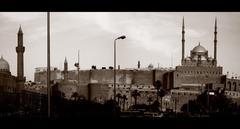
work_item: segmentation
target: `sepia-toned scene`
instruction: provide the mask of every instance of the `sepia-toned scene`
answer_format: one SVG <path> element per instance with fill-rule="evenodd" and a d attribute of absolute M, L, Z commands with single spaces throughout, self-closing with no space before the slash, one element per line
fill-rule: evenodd
<path fill-rule="evenodd" d="M 239 53 L 240 13 L 226 12 L 0 12 L 0 19 L 0 94 L 0 118 L 68 118 L 105 116 L 110 117 L 146 117 L 171 118 L 240 116 L 240 61 Z"/>

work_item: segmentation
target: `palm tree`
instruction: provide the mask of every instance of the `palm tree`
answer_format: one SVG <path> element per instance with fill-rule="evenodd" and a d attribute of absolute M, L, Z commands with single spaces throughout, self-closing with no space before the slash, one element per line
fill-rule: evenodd
<path fill-rule="evenodd" d="M 147 98 L 149 99 L 147 100 L 149 104 L 148 105 L 151 111 L 151 103 L 153 100 L 151 96 Z"/>
<path fill-rule="evenodd" d="M 121 104 L 119 103 L 121 98 L 122 98 L 122 95 L 119 93 L 115 96 L 119 99 L 116 100 L 118 101 L 118 105 Z"/>
<path fill-rule="evenodd" d="M 78 98 L 80 100 L 86 100 L 85 96 L 81 95 L 79 95 Z"/>
<path fill-rule="evenodd" d="M 125 109 L 125 103 L 127 99 L 126 95 L 124 95 L 122 96 L 123 102 L 123 112 Z"/>
<path fill-rule="evenodd" d="M 73 97 L 75 101 L 78 99 L 79 95 L 77 92 L 74 92 L 71 97 L 72 99 Z"/>
<path fill-rule="evenodd" d="M 133 96 L 135 101 L 135 107 L 137 104 L 137 97 L 141 95 L 140 94 L 138 90 L 134 90 L 131 94 L 132 98 Z"/>
<path fill-rule="evenodd" d="M 157 91 L 157 93 L 156 91 L 157 95 L 156 98 L 157 96 L 157 100 L 158 102 L 159 91 L 162 86 L 161 82 L 162 81 L 158 80 L 154 83 L 156 84 L 154 85 Z"/>
<path fill-rule="evenodd" d="M 160 89 L 159 93 L 157 94 L 160 96 L 161 100 L 161 112 L 162 110 L 162 98 L 165 96 L 166 92 L 164 89 Z"/>

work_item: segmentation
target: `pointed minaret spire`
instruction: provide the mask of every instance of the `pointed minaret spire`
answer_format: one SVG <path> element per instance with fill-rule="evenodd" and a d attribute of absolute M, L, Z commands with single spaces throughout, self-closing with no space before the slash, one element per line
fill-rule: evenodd
<path fill-rule="evenodd" d="M 65 56 L 65 60 L 64 63 L 67 63 L 67 58 Z"/>
<path fill-rule="evenodd" d="M 183 16 L 182 27 L 182 62 L 183 62 L 185 55 L 184 56 L 185 50 L 185 35 L 184 37 L 185 33 L 185 29 L 184 31 L 185 27 L 184 22 L 184 18 Z"/>
<path fill-rule="evenodd" d="M 217 30 L 217 18 L 215 16 L 215 33 Z"/>
<path fill-rule="evenodd" d="M 215 22 L 214 33 L 214 59 L 216 65 L 217 59 L 217 18 L 215 18 Z"/>
<path fill-rule="evenodd" d="M 67 81 L 68 79 L 68 67 L 67 58 L 65 56 L 64 67 L 64 73 L 63 71 L 64 75 L 64 81 Z"/>
<path fill-rule="evenodd" d="M 21 23 L 19 29 L 18 34 L 23 34 L 22 28 L 21 27 Z"/>

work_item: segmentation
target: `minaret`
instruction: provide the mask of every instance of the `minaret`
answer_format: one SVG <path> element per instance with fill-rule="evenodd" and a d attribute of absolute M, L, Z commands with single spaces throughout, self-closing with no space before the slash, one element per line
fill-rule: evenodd
<path fill-rule="evenodd" d="M 182 65 L 184 60 L 185 46 L 185 38 L 184 33 L 185 35 L 185 29 L 184 31 L 185 27 L 184 22 L 184 18 L 183 16 L 182 27 Z"/>
<path fill-rule="evenodd" d="M 66 58 L 65 56 L 64 67 L 64 81 L 67 81 L 68 79 L 68 63 Z"/>
<path fill-rule="evenodd" d="M 140 69 L 140 61 L 138 61 L 138 69 Z"/>
<path fill-rule="evenodd" d="M 217 63 L 217 20 L 215 17 L 215 22 L 214 35 L 214 62 L 216 66 Z"/>
<path fill-rule="evenodd" d="M 23 53 L 24 55 L 25 47 L 23 45 L 23 34 L 22 29 L 20 24 L 19 30 L 17 35 L 18 39 L 17 37 L 18 41 L 18 46 L 16 47 L 17 57 L 17 82 L 18 88 L 17 86 L 18 92 L 22 90 L 24 87 L 25 78 L 24 75 L 24 58 Z"/>

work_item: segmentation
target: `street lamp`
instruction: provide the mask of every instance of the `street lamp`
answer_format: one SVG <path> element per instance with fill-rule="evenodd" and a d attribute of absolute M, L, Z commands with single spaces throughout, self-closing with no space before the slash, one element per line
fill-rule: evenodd
<path fill-rule="evenodd" d="M 120 39 L 124 39 L 127 37 L 123 35 L 124 36 L 121 36 L 115 39 L 114 42 L 114 101 L 116 101 L 116 40 Z"/>

